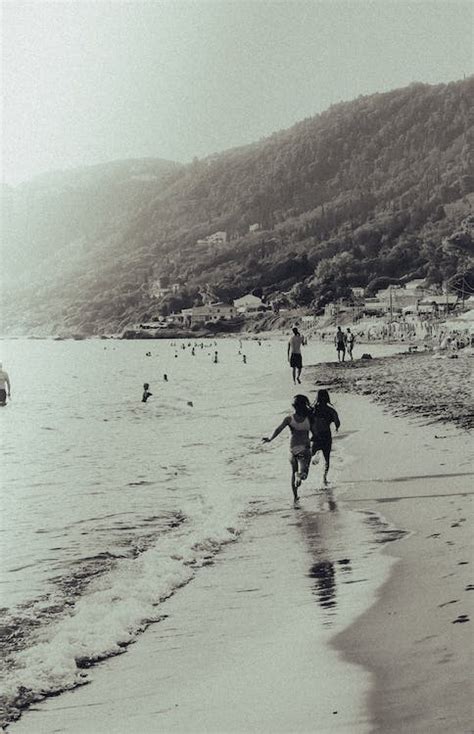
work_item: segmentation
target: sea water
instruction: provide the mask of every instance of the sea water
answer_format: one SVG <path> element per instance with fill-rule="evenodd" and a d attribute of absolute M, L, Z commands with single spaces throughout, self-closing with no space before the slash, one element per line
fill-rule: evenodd
<path fill-rule="evenodd" d="M 4 699 L 8 713 L 45 695 L 76 686 L 85 680 L 85 669 L 94 662 L 122 651 L 150 622 L 160 618 L 160 603 L 190 581 L 224 544 L 236 541 L 255 515 L 290 499 L 287 437 L 281 437 L 278 449 L 260 443 L 288 412 L 293 393 L 314 391 L 316 386 L 305 380 L 296 391 L 287 362 L 285 341 L 229 338 L 215 340 L 79 341 L 31 340 L 2 340 L 1 356 L 12 382 L 12 401 L 0 411 L 2 514 L 0 533 Z M 306 365 L 335 358 L 334 347 L 314 340 L 303 351 Z M 395 351 L 396 347 L 370 345 L 373 356 Z M 140 401 L 145 381 L 153 395 L 146 404 Z"/>

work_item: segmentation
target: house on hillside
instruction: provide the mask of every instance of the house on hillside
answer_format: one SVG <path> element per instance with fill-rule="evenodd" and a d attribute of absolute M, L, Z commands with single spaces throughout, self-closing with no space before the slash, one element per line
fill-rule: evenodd
<path fill-rule="evenodd" d="M 256 223 L 249 225 L 249 231 L 250 233 L 259 231 L 261 229 L 261 225 L 259 223 Z"/>
<path fill-rule="evenodd" d="M 192 326 L 196 324 L 202 325 L 209 322 L 215 322 L 223 319 L 226 320 L 234 318 L 237 313 L 233 305 L 217 302 L 218 303 L 207 304 L 182 310 L 183 323 L 188 326 Z"/>
<path fill-rule="evenodd" d="M 227 231 L 218 231 L 202 239 L 197 240 L 196 244 L 200 246 L 205 245 L 210 245 L 212 246 L 226 244 L 227 242 Z"/>
<path fill-rule="evenodd" d="M 417 300 L 415 305 L 409 305 L 403 308 L 402 310 L 404 314 L 411 313 L 429 313 L 434 316 L 444 314 L 453 309 L 458 302 L 457 296 L 452 294 L 445 294 L 443 295 L 428 295 L 426 298 Z"/>
<path fill-rule="evenodd" d="M 164 279 L 159 278 L 150 284 L 150 294 L 156 298 L 162 298 L 167 295 L 170 294 L 176 295 L 180 290 L 182 286 L 178 283 L 174 283 L 169 286 Z"/>
<path fill-rule="evenodd" d="M 425 279 L 415 279 L 408 282 L 403 286 L 405 290 L 417 295 L 417 296 L 422 297 L 426 289 L 425 283 Z"/>
<path fill-rule="evenodd" d="M 351 291 L 353 298 L 358 299 L 362 299 L 364 296 L 365 288 L 363 287 L 353 287 L 352 286 Z"/>
<path fill-rule="evenodd" d="M 337 317 L 349 313 L 355 318 L 361 314 L 364 308 L 362 303 L 351 301 L 340 301 L 335 303 L 332 302 L 325 305 L 324 310 L 324 317 L 327 318 Z"/>
<path fill-rule="evenodd" d="M 241 313 L 245 313 L 254 310 L 263 305 L 262 299 L 252 294 L 248 294 L 234 300 L 234 306 L 237 312 Z"/>

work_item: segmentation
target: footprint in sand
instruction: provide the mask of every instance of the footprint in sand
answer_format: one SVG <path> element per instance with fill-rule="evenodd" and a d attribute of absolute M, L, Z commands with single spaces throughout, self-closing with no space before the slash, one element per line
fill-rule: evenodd
<path fill-rule="evenodd" d="M 458 562 L 458 565 L 468 565 L 469 562 L 467 561 L 462 561 Z"/>
<path fill-rule="evenodd" d="M 472 584 L 470 584 L 465 587 L 466 592 L 467 591 L 472 590 L 474 591 L 474 585 Z"/>
<path fill-rule="evenodd" d="M 460 601 L 458 600 L 451 600 L 449 601 L 438 605 L 439 607 L 440 608 L 441 608 L 454 603 L 458 603 Z"/>
<path fill-rule="evenodd" d="M 459 615 L 457 619 L 453 620 L 452 624 L 457 623 L 462 623 L 469 622 L 470 620 L 468 616 L 469 615 L 462 614 L 464 615 Z"/>

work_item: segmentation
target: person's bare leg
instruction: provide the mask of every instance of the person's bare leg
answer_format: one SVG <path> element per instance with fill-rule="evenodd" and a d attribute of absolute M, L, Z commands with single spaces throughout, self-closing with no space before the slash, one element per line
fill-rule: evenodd
<path fill-rule="evenodd" d="M 327 479 L 330 466 L 330 457 L 331 449 L 332 448 L 328 447 L 327 448 L 323 448 L 322 451 L 324 457 L 325 463 L 325 468 L 323 478 L 323 482 L 324 486 L 328 486 L 328 479 Z"/>
<path fill-rule="evenodd" d="M 297 373 L 297 378 L 296 378 L 298 383 L 300 384 L 301 382 L 300 378 L 301 374 L 301 369 L 303 368 L 298 368 Z"/>
<path fill-rule="evenodd" d="M 293 457 L 291 460 L 292 473 L 291 478 L 291 485 L 294 499 L 295 503 L 298 499 L 298 488 L 301 484 L 301 480 L 297 476 L 297 472 L 298 466 L 296 458 Z"/>

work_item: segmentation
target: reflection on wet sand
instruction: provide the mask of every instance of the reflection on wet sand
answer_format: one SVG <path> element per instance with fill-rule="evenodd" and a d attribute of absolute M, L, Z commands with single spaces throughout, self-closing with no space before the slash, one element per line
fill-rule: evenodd
<path fill-rule="evenodd" d="M 345 512 L 340 513 L 332 489 L 328 487 L 318 499 L 317 509 L 313 511 L 303 511 L 298 516 L 298 524 L 302 531 L 311 556 L 313 561 L 306 576 L 311 579 L 311 588 L 318 604 L 325 611 L 325 624 L 332 624 L 338 606 L 337 590 L 338 574 L 352 572 L 350 557 L 347 557 L 350 545 L 350 535 L 347 531 L 348 516 Z"/>
<path fill-rule="evenodd" d="M 336 606 L 336 586 L 335 579 L 336 575 L 333 562 L 326 560 L 314 564 L 311 568 L 308 575 L 315 579 L 314 589 L 320 606 L 326 609 L 331 608 Z"/>

